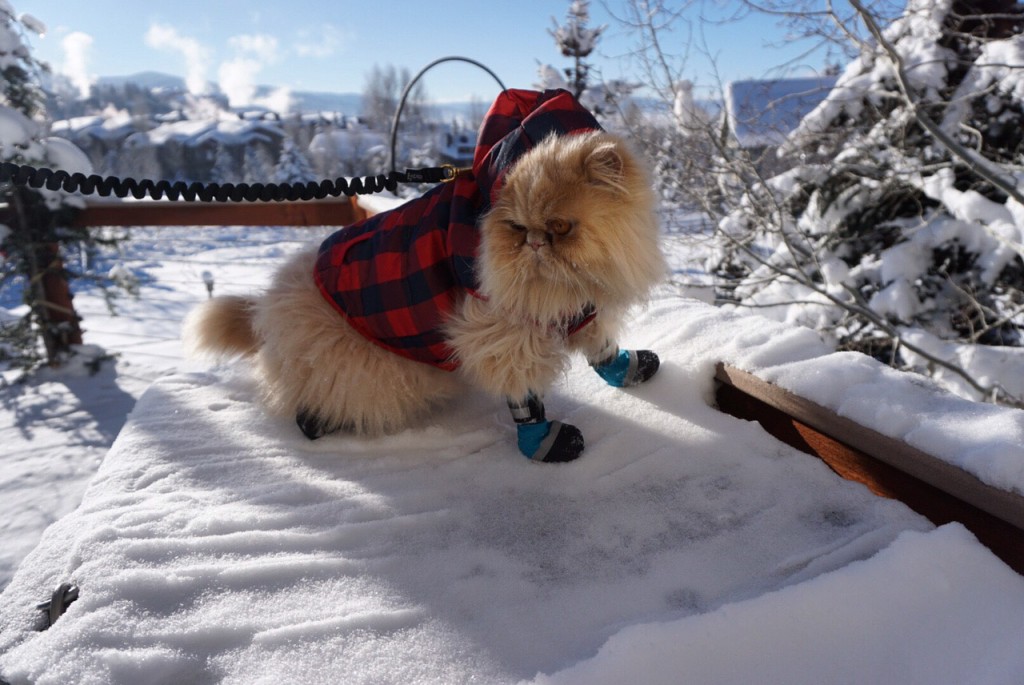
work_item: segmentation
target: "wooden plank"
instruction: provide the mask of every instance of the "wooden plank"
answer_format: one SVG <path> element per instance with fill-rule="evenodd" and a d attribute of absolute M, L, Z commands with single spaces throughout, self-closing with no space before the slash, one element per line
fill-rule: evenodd
<path fill-rule="evenodd" d="M 770 433 L 784 442 L 821 459 L 842 477 L 863 483 L 878 495 L 898 499 L 939 525 L 955 521 L 962 523 L 996 554 L 1019 573 L 1024 574 L 1024 529 L 1018 522 L 1024 519 L 1024 497 L 986 485 L 967 473 L 905 444 L 854 423 L 816 404 L 732 367 L 720 364 L 716 376 L 720 382 L 716 397 L 720 409 L 735 416 L 757 421 Z M 976 498 L 984 493 L 993 498 L 979 506 L 960 495 Z M 924 480 L 916 473 L 926 473 L 932 482 Z M 909 465 L 913 473 L 901 468 Z"/>
<path fill-rule="evenodd" d="M 240 203 L 161 201 L 92 201 L 76 215 L 73 225 L 78 227 L 97 226 L 214 226 L 237 225 L 272 226 L 345 226 L 365 217 L 366 213 L 358 204 L 355 198 L 286 202 L 248 202 Z"/>
<path fill-rule="evenodd" d="M 976 477 L 959 468 L 900 441 L 874 431 L 817 404 L 758 378 L 750 373 L 722 364 L 716 371 L 717 378 L 779 409 L 810 427 L 824 433 L 922 481 L 949 493 L 956 497 L 1008 522 L 1024 530 L 1024 497 L 986 484 Z"/>

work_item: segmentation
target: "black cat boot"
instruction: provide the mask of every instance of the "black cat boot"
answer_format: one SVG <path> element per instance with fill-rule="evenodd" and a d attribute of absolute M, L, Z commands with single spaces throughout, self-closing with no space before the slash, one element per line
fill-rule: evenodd
<path fill-rule="evenodd" d="M 614 354 L 602 361 L 591 366 L 606 382 L 615 387 L 627 387 L 641 384 L 653 377 L 660 367 L 660 361 L 657 354 L 648 350 L 617 350 Z"/>
<path fill-rule="evenodd" d="M 517 426 L 518 446 L 522 454 L 533 461 L 549 463 L 573 461 L 581 455 L 584 448 L 584 440 L 581 432 L 575 426 L 557 421 L 548 421 L 545 417 L 544 405 L 541 399 L 531 392 L 523 401 L 508 400 L 509 407 Z"/>

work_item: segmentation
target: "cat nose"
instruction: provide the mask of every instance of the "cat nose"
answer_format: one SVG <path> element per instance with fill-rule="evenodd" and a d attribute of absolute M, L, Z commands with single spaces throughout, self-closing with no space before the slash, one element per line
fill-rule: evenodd
<path fill-rule="evenodd" d="M 550 237 L 547 233 L 535 230 L 530 230 L 527 236 L 527 242 L 534 251 L 538 250 L 549 242 Z"/>

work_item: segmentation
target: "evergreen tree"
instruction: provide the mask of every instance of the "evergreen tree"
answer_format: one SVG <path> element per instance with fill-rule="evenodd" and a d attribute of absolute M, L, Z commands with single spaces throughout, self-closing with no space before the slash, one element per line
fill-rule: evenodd
<path fill-rule="evenodd" d="M 588 28 L 589 16 L 589 0 L 572 0 L 568 11 L 566 23 L 560 26 L 553 20 L 555 27 L 550 32 L 563 56 L 571 58 L 573 65 L 564 69 L 568 89 L 579 99 L 587 89 L 589 84 L 590 66 L 585 60 L 593 52 L 600 36 L 607 26 Z"/>
<path fill-rule="evenodd" d="M 273 182 L 274 178 L 275 164 L 273 155 L 265 144 L 253 140 L 245 148 L 243 164 L 243 182 L 250 184 L 260 183 L 264 184 Z"/>
<path fill-rule="evenodd" d="M 305 183 L 317 180 L 310 162 L 307 157 L 291 138 L 285 138 L 281 153 L 276 167 L 274 171 L 274 182 L 279 183 Z"/>
<path fill-rule="evenodd" d="M 232 152 L 227 146 L 222 143 L 218 143 L 215 154 L 213 165 L 210 173 L 211 181 L 218 183 L 235 183 L 239 182 L 239 175 L 236 161 Z"/>
<path fill-rule="evenodd" d="M 94 242 L 88 230 L 70 228 L 70 221 L 75 201 L 61 193 L 6 185 L 0 191 L 0 198 L 7 207 L 0 232 L 0 288 L 19 290 L 28 310 L 19 320 L 0 323 L 0 360 L 9 366 L 30 370 L 43 361 L 57 365 L 82 338 L 78 322 L 72 311 L 55 305 L 54 301 L 71 301 L 66 282 L 73 274 L 67 270 L 61 257 L 62 248 Z M 0 45 L 5 46 L 0 56 L 0 119 L 4 132 L 0 147 L 2 161 L 38 166 L 80 166 L 75 171 L 89 171 L 87 158 L 69 142 L 45 137 L 43 100 L 37 77 L 46 67 L 33 58 L 26 40 L 27 32 L 41 30 L 41 24 L 30 17 L 18 18 L 9 4 L 0 3 Z"/>
<path fill-rule="evenodd" d="M 554 28 L 549 31 L 562 55 L 572 59 L 572 65 L 560 71 L 549 64 L 541 64 L 538 70 L 538 87 L 545 89 L 559 88 L 568 90 L 600 120 L 616 114 L 623 108 L 622 104 L 639 85 L 622 80 L 603 81 L 595 83 L 591 71 L 591 66 L 586 60 L 593 52 L 606 26 L 589 28 L 589 0 L 571 0 L 565 24 L 560 25 L 553 19 Z"/>

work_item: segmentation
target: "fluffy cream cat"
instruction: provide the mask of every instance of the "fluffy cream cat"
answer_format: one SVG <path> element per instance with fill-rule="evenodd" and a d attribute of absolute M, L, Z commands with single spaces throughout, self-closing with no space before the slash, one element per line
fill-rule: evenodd
<path fill-rule="evenodd" d="M 650 181 L 638 158 L 620 138 L 600 130 L 566 135 L 551 135 L 526 152 L 507 170 L 489 210 L 479 223 L 479 244 L 474 268 L 478 287 L 475 292 L 458 291 L 439 326 L 449 358 L 442 367 L 413 359 L 370 339 L 326 297 L 312 275 L 317 266 L 318 251 L 311 248 L 293 257 L 277 272 L 268 290 L 259 297 L 217 297 L 200 306 L 187 320 L 186 337 L 195 351 L 244 355 L 256 359 L 266 403 L 275 412 L 294 417 L 311 439 L 337 429 L 370 436 L 401 430 L 469 384 L 507 401 L 517 425 L 519 449 L 536 461 L 569 461 L 581 455 L 584 439 L 575 427 L 545 418 L 542 394 L 565 368 L 570 353 L 581 352 L 600 375 L 615 386 L 631 385 L 647 380 L 659 367 L 654 352 L 620 350 L 616 342 L 626 309 L 642 301 L 665 273 Z"/>

